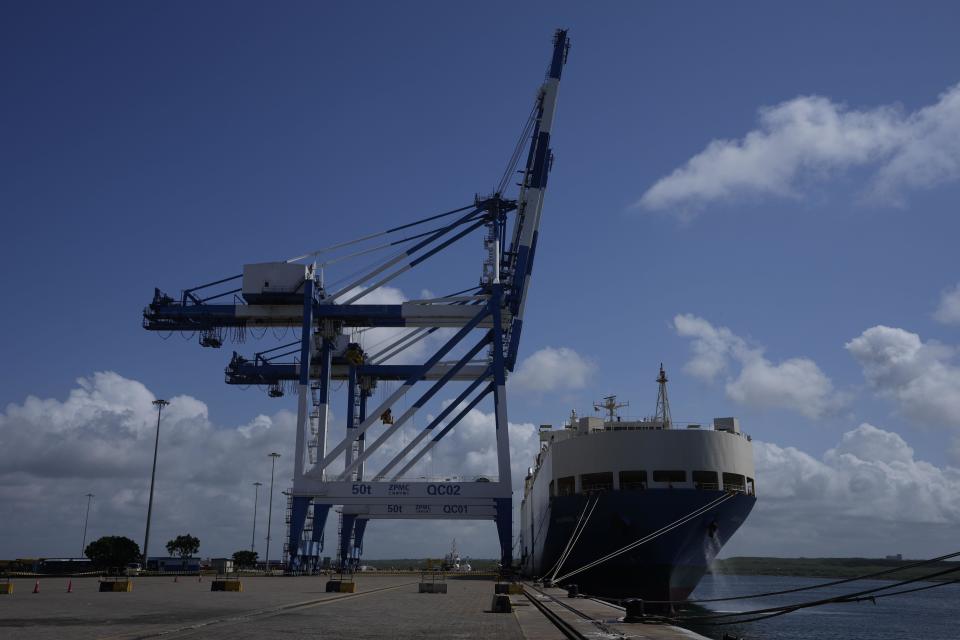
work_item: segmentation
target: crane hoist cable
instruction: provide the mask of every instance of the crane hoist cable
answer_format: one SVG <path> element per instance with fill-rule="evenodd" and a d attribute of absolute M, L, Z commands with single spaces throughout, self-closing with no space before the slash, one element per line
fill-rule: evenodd
<path fill-rule="evenodd" d="M 496 193 L 502 194 L 508 183 L 511 175 L 515 172 L 518 163 L 524 149 L 526 140 L 531 133 L 540 105 L 539 95 L 530 113 L 521 133 L 502 177 L 497 188 Z"/>
<path fill-rule="evenodd" d="M 385 249 L 418 239 L 435 233 L 444 229 L 446 227 L 435 227 L 427 231 L 375 246 L 357 251 L 349 254 L 338 256 L 317 264 L 318 267 L 325 267 L 357 257 Z M 473 221 L 483 217 L 482 214 L 467 219 L 465 222 Z"/>
<path fill-rule="evenodd" d="M 286 262 L 294 262 L 327 253 L 333 250 L 356 244 L 392 233 L 434 220 L 468 210 L 476 206 L 472 204 L 427 217 L 379 232 L 374 233 L 338 243 L 309 252 L 296 257 L 290 258 Z"/>

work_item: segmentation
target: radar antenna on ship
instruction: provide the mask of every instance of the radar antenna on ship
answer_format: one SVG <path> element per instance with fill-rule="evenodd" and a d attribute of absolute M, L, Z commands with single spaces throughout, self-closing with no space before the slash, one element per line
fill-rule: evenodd
<path fill-rule="evenodd" d="M 607 412 L 607 422 L 614 422 L 618 420 L 617 411 L 620 408 L 629 406 L 629 402 L 623 403 L 617 403 L 617 395 L 611 395 L 603 398 L 602 402 L 594 402 L 594 409 L 598 411 L 602 409 Z"/>
<path fill-rule="evenodd" d="M 670 429 L 672 421 L 667 390 L 667 386 L 668 378 L 661 362 L 657 381 L 659 385 L 658 395 L 654 421 L 660 423 L 664 429 Z"/>

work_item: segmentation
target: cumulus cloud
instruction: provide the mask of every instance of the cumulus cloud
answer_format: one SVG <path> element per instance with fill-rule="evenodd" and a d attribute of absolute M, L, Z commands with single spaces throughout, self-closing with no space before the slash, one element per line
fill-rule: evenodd
<path fill-rule="evenodd" d="M 572 349 L 565 347 L 554 348 L 548 346 L 537 351 L 524 359 L 510 378 L 512 387 L 521 390 L 544 392 L 579 389 L 585 387 L 590 377 L 596 370 L 595 364 Z"/>
<path fill-rule="evenodd" d="M 143 384 L 112 372 L 100 372 L 78 380 L 65 399 L 29 397 L 0 411 L 0 519 L 5 528 L 0 544 L 0 557 L 76 556 L 80 551 L 86 492 L 94 493 L 88 540 L 104 535 L 124 535 L 142 543 L 157 415 L 152 402 L 156 396 Z M 262 481 L 257 546 L 262 555 L 266 513 L 265 495 L 270 479 L 269 451 L 281 453 L 276 470 L 273 555 L 279 553 L 285 504 L 279 492 L 291 485 L 295 416 L 290 410 L 256 417 L 235 427 L 216 424 L 203 400 L 179 394 L 163 412 L 151 544 L 154 554 L 162 551 L 162 543 L 185 531 L 201 537 L 201 555 L 224 555 L 249 546 L 254 494 L 251 482 Z M 457 535 L 466 554 L 492 558 L 498 554 L 494 524 L 485 522 L 414 522 L 380 521 L 370 524 L 366 548 L 371 557 L 428 556 Z M 493 413 L 474 409 L 410 475 L 497 476 L 497 467 Z M 521 488 L 526 469 L 540 445 L 534 424 L 509 424 L 514 488 Z M 424 425 L 423 418 L 406 426 L 367 462 L 371 473 L 396 454 Z M 343 435 L 343 424 L 334 420 L 330 440 Z M 327 528 L 328 540 L 335 540 L 336 522 L 331 516 Z M 370 431 L 369 443 L 386 427 L 379 425 Z"/>
<path fill-rule="evenodd" d="M 939 304 L 934 314 L 934 319 L 944 324 L 960 324 L 960 283 L 954 287 L 942 292 Z"/>
<path fill-rule="evenodd" d="M 89 539 L 108 534 L 124 535 L 142 541 L 156 421 L 155 397 L 143 384 L 108 371 L 81 378 L 65 400 L 28 397 L 22 404 L 10 404 L 0 416 L 0 520 L 7 526 L 4 555 L 78 555 L 86 492 L 94 493 Z M 291 462 L 294 416 L 286 411 L 260 416 L 235 428 L 220 428 L 211 422 L 206 404 L 187 395 L 172 397 L 164 412 L 161 429 L 152 538 L 158 541 L 152 551 L 159 552 L 163 542 L 186 530 L 201 535 L 203 553 L 227 553 L 249 546 L 248 523 L 253 513 L 253 480 L 268 481 L 269 463 L 265 453 L 276 450 L 284 456 L 278 468 L 278 489 L 288 486 L 286 465 Z"/>
<path fill-rule="evenodd" d="M 674 330 L 682 337 L 690 338 L 693 355 L 683 368 L 690 374 L 710 383 L 724 376 L 726 395 L 735 401 L 748 406 L 786 408 L 811 418 L 817 418 L 837 408 L 844 402 L 844 396 L 834 390 L 832 382 L 813 361 L 807 358 L 797 357 L 774 363 L 765 357 L 763 348 L 750 345 L 726 327 L 716 327 L 706 320 L 691 314 L 676 315 L 673 321 Z"/>
<path fill-rule="evenodd" d="M 648 189 L 636 204 L 650 210 L 671 210 L 686 217 L 705 204 L 747 196 L 798 197 L 804 182 L 829 179 L 847 169 L 861 167 L 872 171 L 865 195 L 878 202 L 902 202 L 903 194 L 908 189 L 926 188 L 960 178 L 960 85 L 955 85 L 940 95 L 935 103 L 909 113 L 895 105 L 856 110 L 821 96 L 803 96 L 759 110 L 757 127 L 738 140 L 714 140 L 702 151 Z"/>
<path fill-rule="evenodd" d="M 930 424 L 956 427 L 960 426 L 960 368 L 953 363 L 955 352 L 952 348 L 932 341 L 923 342 L 919 335 L 902 329 L 879 325 L 868 329 L 846 344 L 846 349 L 860 364 L 867 381 L 879 394 L 896 400 L 903 414 Z"/>
<path fill-rule="evenodd" d="M 942 549 L 952 544 L 955 530 L 960 521 L 960 468 L 940 467 L 915 458 L 913 449 L 896 433 L 864 423 L 843 435 L 839 443 L 818 459 L 798 449 L 754 440 L 758 500 L 756 508 L 732 551 L 754 544 L 761 545 L 751 554 L 770 553 L 770 538 L 774 536 L 781 550 L 772 552 L 783 554 L 786 547 L 792 555 L 831 553 L 857 555 L 890 553 L 900 550 L 918 556 L 931 554 L 931 548 L 920 541 L 932 540 L 933 549 Z"/>

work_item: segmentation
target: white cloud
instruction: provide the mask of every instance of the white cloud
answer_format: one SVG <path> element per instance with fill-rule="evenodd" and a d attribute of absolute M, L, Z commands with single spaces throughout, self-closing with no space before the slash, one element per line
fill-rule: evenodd
<path fill-rule="evenodd" d="M 85 493 L 95 493 L 90 519 L 90 539 L 109 534 L 126 535 L 142 543 L 157 413 L 151 403 L 155 397 L 144 385 L 109 371 L 81 379 L 65 400 L 28 398 L 21 404 L 10 404 L 0 416 L 0 519 L 7 527 L 3 555 L 76 555 L 79 551 Z M 294 416 L 285 410 L 271 416 L 262 415 L 236 428 L 219 428 L 210 421 L 205 403 L 184 395 L 170 398 L 171 405 L 164 410 L 160 436 L 152 552 L 160 552 L 163 542 L 187 530 L 201 536 L 203 553 L 227 553 L 249 546 L 248 525 L 253 509 L 253 480 L 269 481 L 269 463 L 265 453 L 275 450 L 284 455 L 277 470 L 277 490 L 288 486 Z"/>
<path fill-rule="evenodd" d="M 876 555 L 901 551 L 916 557 L 929 555 L 953 544 L 956 528 L 960 521 L 960 468 L 936 466 L 914 458 L 913 449 L 897 434 L 865 423 L 843 435 L 840 442 L 818 459 L 794 448 L 754 440 L 758 500 L 755 510 L 726 553 L 813 555 L 821 554 Z"/>
<path fill-rule="evenodd" d="M 682 217 L 709 203 L 747 196 L 796 197 L 805 180 L 826 180 L 849 168 L 864 167 L 873 169 L 867 196 L 879 202 L 900 203 L 904 190 L 928 187 L 960 178 L 960 85 L 955 85 L 940 95 L 936 103 L 909 113 L 896 106 L 887 106 L 858 110 L 820 96 L 802 96 L 759 111 L 759 126 L 739 140 L 714 140 L 701 152 L 648 189 L 637 204 L 651 210 L 671 210 Z"/>
<path fill-rule="evenodd" d="M 939 304 L 934 314 L 934 319 L 944 324 L 960 324 L 960 283 L 954 287 L 942 292 Z"/>
<path fill-rule="evenodd" d="M 542 392 L 579 389 L 585 387 L 596 368 L 593 362 L 579 355 L 575 350 L 565 347 L 544 347 L 523 360 L 510 378 L 511 386 L 519 390 Z"/>
<path fill-rule="evenodd" d="M 681 314 L 674 317 L 674 328 L 678 335 L 692 339 L 691 348 L 693 356 L 684 367 L 689 374 L 711 383 L 723 374 L 726 378 L 725 390 L 728 397 L 746 406 L 783 408 L 796 411 L 808 417 L 817 418 L 837 408 L 844 400 L 843 395 L 834 391 L 832 382 L 811 359 L 801 357 L 791 358 L 775 364 L 765 357 L 763 348 L 754 347 L 725 327 L 716 327 L 706 320 L 691 314 Z M 739 365 L 739 372 L 730 371 L 734 364 Z"/>
<path fill-rule="evenodd" d="M 88 541 L 103 535 L 125 535 L 142 544 L 156 423 L 155 395 L 143 384 L 109 371 L 81 378 L 65 399 L 29 397 L 0 411 L 0 520 L 5 526 L 0 545 L 0 557 L 78 555 L 87 493 L 94 493 Z M 211 420 L 207 404 L 193 397 L 181 394 L 163 411 L 151 543 L 153 553 L 160 553 L 164 542 L 185 531 L 201 537 L 201 555 L 224 555 L 249 546 L 255 481 L 265 482 L 260 495 L 257 549 L 263 555 L 270 462 L 265 454 L 275 450 L 282 455 L 277 464 L 272 557 L 279 557 L 285 529 L 282 518 L 286 504 L 279 492 L 291 485 L 295 416 L 289 410 L 256 417 L 237 427 L 222 427 Z M 366 549 L 370 557 L 417 557 L 434 554 L 456 535 L 465 553 L 478 557 L 494 557 L 498 554 L 494 524 L 486 522 L 410 522 L 378 521 L 371 524 Z M 475 409 L 409 474 L 497 475 L 494 415 Z M 518 490 L 540 444 L 534 424 L 509 424 L 513 485 Z M 423 415 L 385 443 L 366 463 L 370 475 L 398 452 L 426 424 Z M 328 554 L 332 551 L 337 528 L 334 514 L 327 524 Z M 331 444 L 344 433 L 341 421 L 331 424 Z M 369 443 L 387 427 L 376 425 L 367 437 Z"/>
<path fill-rule="evenodd" d="M 955 353 L 953 349 L 935 342 L 923 342 L 919 335 L 905 330 L 880 325 L 870 328 L 846 344 L 846 348 L 860 364 L 867 382 L 880 394 L 896 400 L 903 414 L 930 424 L 960 427 L 960 368 L 952 363 Z"/>

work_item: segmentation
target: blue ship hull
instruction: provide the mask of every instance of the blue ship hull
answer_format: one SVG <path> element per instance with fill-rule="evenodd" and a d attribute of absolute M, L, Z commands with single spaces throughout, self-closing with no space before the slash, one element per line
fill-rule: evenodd
<path fill-rule="evenodd" d="M 582 594 L 617 598 L 633 597 L 651 601 L 685 600 L 694 589 L 719 551 L 747 518 L 756 501 L 755 496 L 739 493 L 694 519 L 628 552 L 561 581 L 565 584 L 576 584 Z M 573 549 L 555 575 L 561 576 L 619 549 L 686 516 L 721 496 L 724 492 L 696 489 L 650 489 L 638 491 L 612 491 L 599 495 L 597 505 Z M 543 542 L 543 552 L 532 571 L 535 577 L 547 575 L 561 556 L 587 503 L 592 498 L 589 494 L 551 497 L 549 522 Z"/>

